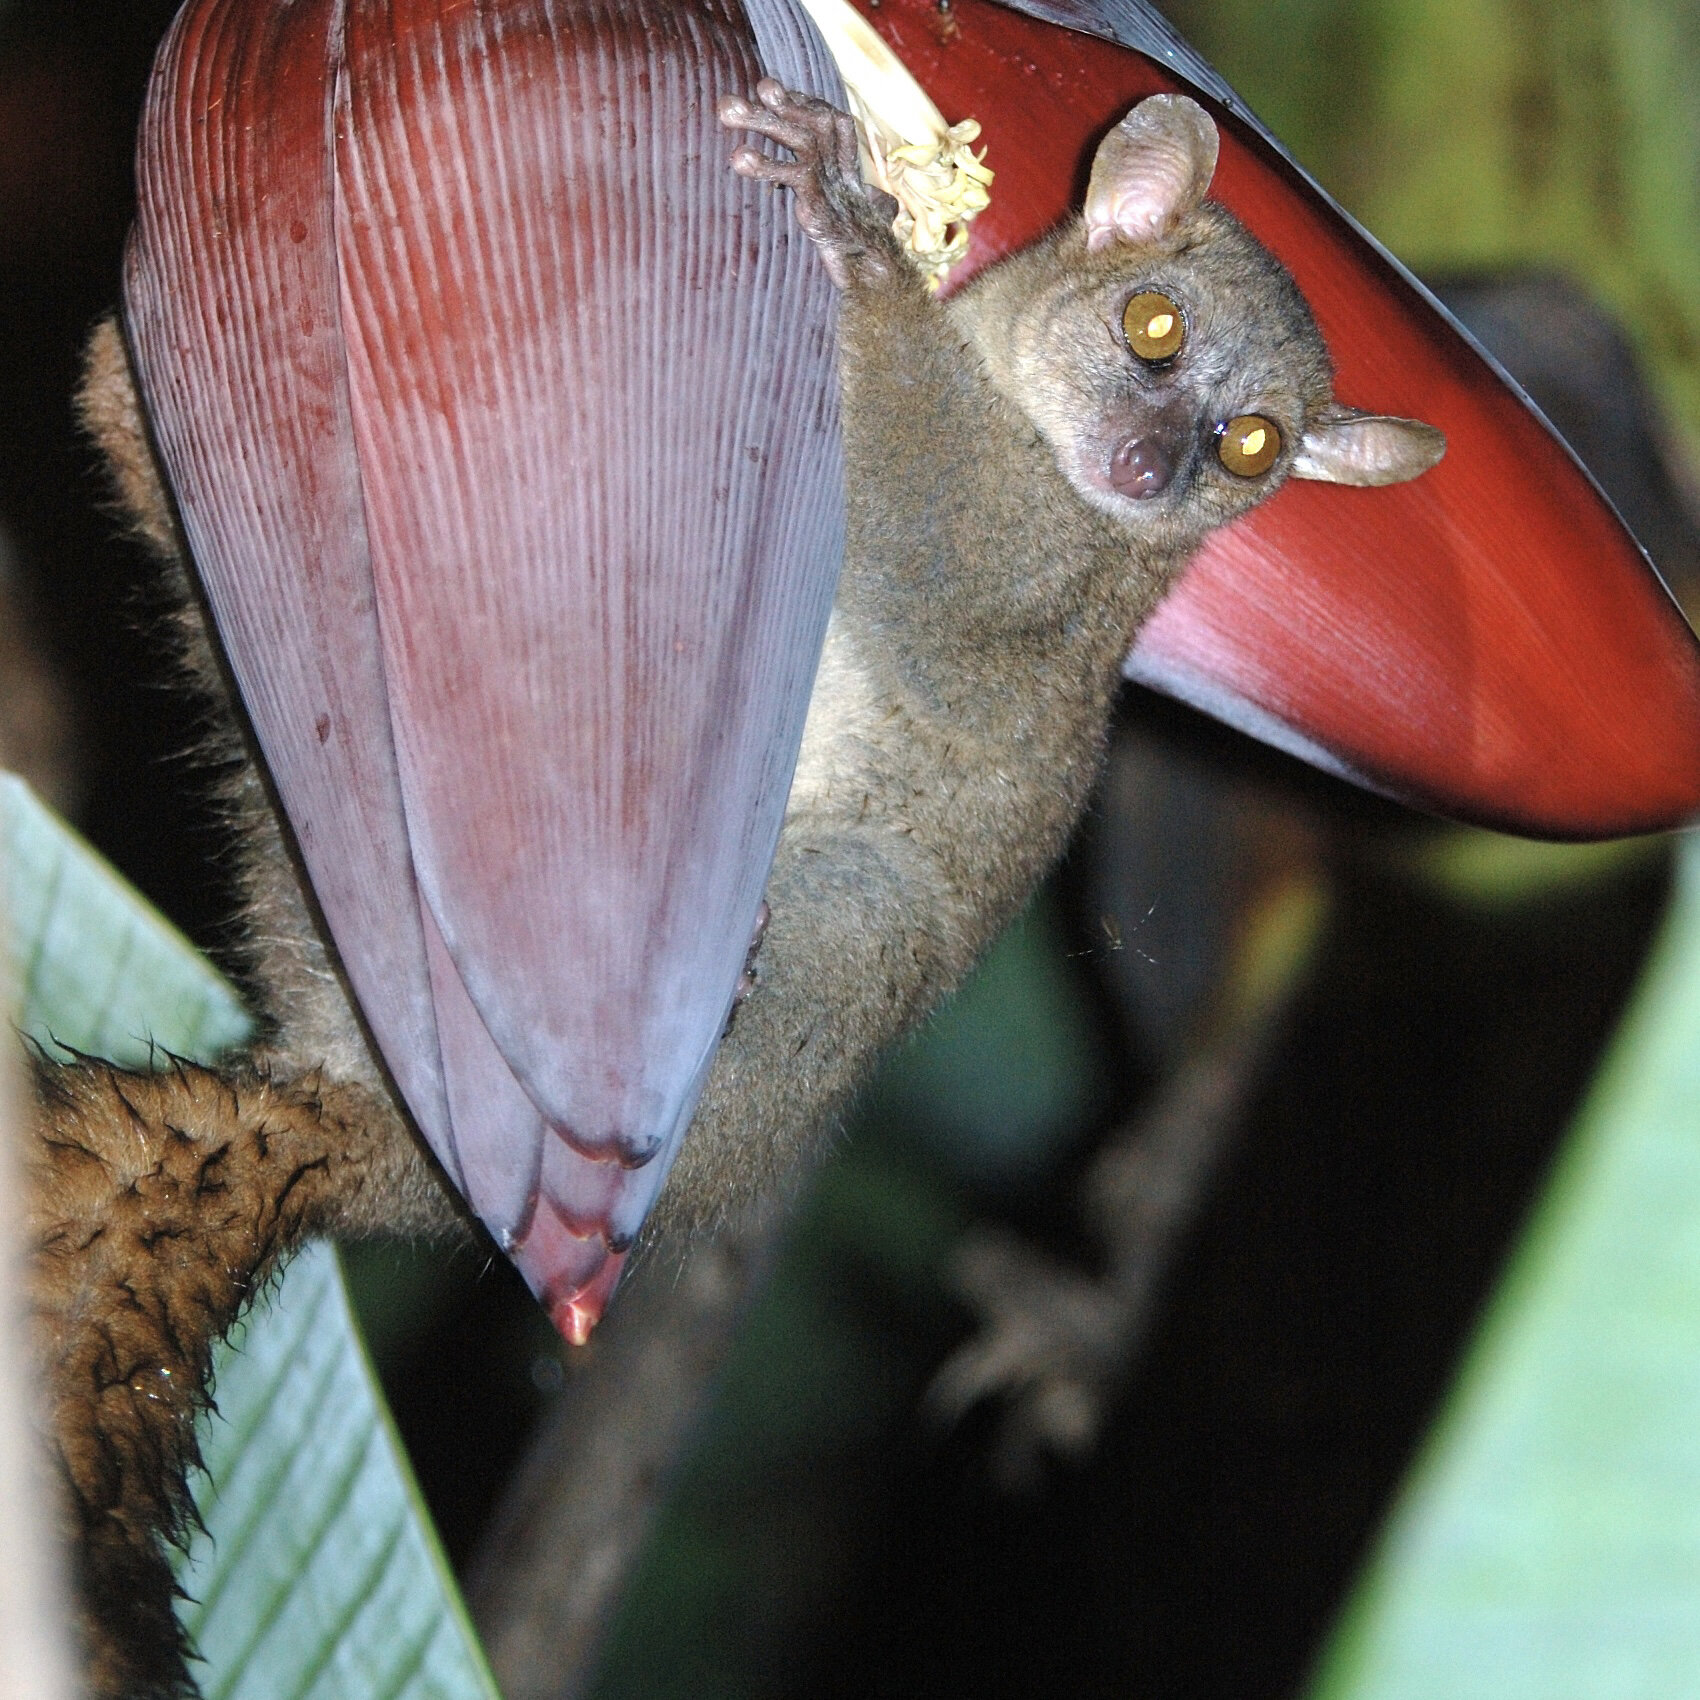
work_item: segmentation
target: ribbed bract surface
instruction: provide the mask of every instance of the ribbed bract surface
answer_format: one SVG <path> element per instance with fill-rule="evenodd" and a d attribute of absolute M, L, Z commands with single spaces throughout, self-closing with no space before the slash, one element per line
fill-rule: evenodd
<path fill-rule="evenodd" d="M 190 0 L 160 52 L 144 124 L 126 314 L 147 401 L 219 627 L 329 923 L 376 1038 L 422 1128 L 475 1207 L 550 1302 L 566 1306 L 641 1223 L 683 1130 L 731 1003 L 771 860 L 843 543 L 830 285 L 780 197 L 733 174 L 713 103 L 768 72 L 831 93 L 831 68 L 789 0 L 643 0 L 294 0 Z"/>

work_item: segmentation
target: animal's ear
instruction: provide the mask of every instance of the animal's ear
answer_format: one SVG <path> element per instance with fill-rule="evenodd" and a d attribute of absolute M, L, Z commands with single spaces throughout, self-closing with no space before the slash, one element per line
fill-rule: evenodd
<path fill-rule="evenodd" d="M 1375 487 L 1407 482 L 1436 465 L 1445 453 L 1446 439 L 1441 430 L 1416 420 L 1368 413 L 1332 404 L 1305 433 L 1290 468 L 1294 477 L 1350 486 Z"/>
<path fill-rule="evenodd" d="M 1216 126 L 1200 105 L 1184 95 L 1158 94 L 1141 101 L 1104 139 L 1096 153 L 1084 208 L 1089 249 L 1097 251 L 1116 241 L 1145 243 L 1160 238 L 1203 200 L 1215 170 L 1219 146 Z"/>

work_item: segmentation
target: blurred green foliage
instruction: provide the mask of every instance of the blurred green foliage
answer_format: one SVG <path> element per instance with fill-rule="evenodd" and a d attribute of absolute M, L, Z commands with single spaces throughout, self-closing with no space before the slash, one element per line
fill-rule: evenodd
<path fill-rule="evenodd" d="M 1324 1667 L 1315 1700 L 1672 1700 L 1700 1692 L 1700 839 L 1683 847 L 1677 898 L 1637 999 L 1606 1061 L 1443 1414 Z"/>
<path fill-rule="evenodd" d="M 1111 1091 L 1084 991 L 1067 953 L 1071 947 L 1052 893 L 1043 893 L 1017 918 L 965 987 L 887 1062 L 863 1109 L 866 1120 L 912 1125 L 929 1148 L 973 1180 L 990 1186 L 1027 1179 L 1081 1137 Z"/>
<path fill-rule="evenodd" d="M 1313 173 L 1419 275 L 1532 264 L 1563 269 L 1621 317 L 1673 420 L 1691 442 L 1700 431 L 1700 8 L 1687 0 L 1185 0 L 1167 0 L 1164 9 Z"/>
<path fill-rule="evenodd" d="M 722 1372 L 718 1397 L 619 1604 L 591 1694 L 594 1700 L 771 1700 L 797 1692 L 790 1653 L 809 1642 L 838 1596 L 853 1585 L 863 1556 L 855 1530 L 859 1503 L 877 1501 L 886 1437 L 912 1426 L 929 1361 L 954 1326 L 941 1268 L 966 1221 L 961 1201 L 940 1173 L 917 1158 L 913 1143 L 864 1131 L 822 1172 Z"/>

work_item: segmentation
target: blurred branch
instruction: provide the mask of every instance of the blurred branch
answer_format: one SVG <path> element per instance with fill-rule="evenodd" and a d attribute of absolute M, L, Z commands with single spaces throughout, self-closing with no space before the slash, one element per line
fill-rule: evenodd
<path fill-rule="evenodd" d="M 77 789 L 70 707 L 63 686 L 47 663 L 19 586 L 15 583 L 10 548 L 4 533 L 0 533 L 0 767 L 20 774 L 43 801 L 62 814 L 70 812 Z"/>
<path fill-rule="evenodd" d="M 570 1700 L 587 1691 L 604 1631 L 669 1485 L 675 1465 L 703 1411 L 747 1301 L 762 1282 L 790 1212 L 778 1202 L 747 1212 L 716 1236 L 693 1246 L 672 1276 L 659 1253 L 636 1274 L 570 1372 L 568 1386 L 506 1491 L 468 1575 L 467 1598 L 506 1700 Z"/>
<path fill-rule="evenodd" d="M 1288 877 L 1260 898 L 1229 982 L 1227 1005 L 1211 1033 L 1186 1053 L 1147 1106 L 1112 1135 L 1086 1172 L 1081 1198 L 1083 1212 L 1106 1257 L 1097 1276 L 1053 1257 L 1003 1228 L 979 1227 L 965 1236 L 952 1265 L 957 1290 L 979 1319 L 979 1330 L 945 1362 L 928 1392 L 937 1416 L 951 1423 L 988 1398 L 1004 1404 L 996 1451 L 996 1469 L 1007 1488 L 1030 1483 L 1044 1452 L 1075 1459 L 1092 1450 L 1113 1397 L 1141 1350 L 1164 1279 L 1215 1175 L 1293 999 L 1303 984 L 1326 903 L 1321 883 Z"/>

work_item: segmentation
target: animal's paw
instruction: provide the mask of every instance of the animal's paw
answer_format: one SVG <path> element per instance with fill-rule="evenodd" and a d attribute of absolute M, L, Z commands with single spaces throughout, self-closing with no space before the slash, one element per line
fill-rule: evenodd
<path fill-rule="evenodd" d="M 720 121 L 729 128 L 753 132 L 792 152 L 793 162 L 776 160 L 749 143 L 734 150 L 731 167 L 742 175 L 787 186 L 794 192 L 797 222 L 814 243 L 838 288 L 879 286 L 901 275 L 904 264 L 890 227 L 897 205 L 890 197 L 864 184 L 859 176 L 857 128 L 853 117 L 823 101 L 791 91 L 775 79 L 763 78 L 756 87 L 757 104 L 738 96 L 723 96 L 717 108 Z"/>

